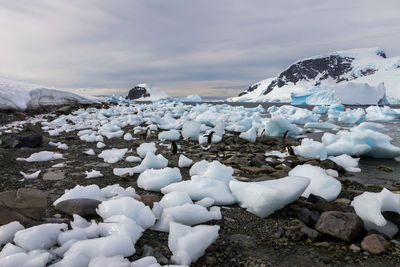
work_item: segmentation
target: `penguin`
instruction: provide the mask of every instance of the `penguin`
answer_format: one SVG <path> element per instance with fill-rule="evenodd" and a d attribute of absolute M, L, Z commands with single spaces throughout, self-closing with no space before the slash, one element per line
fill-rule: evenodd
<path fill-rule="evenodd" d="M 204 137 L 207 137 L 207 143 L 210 145 L 212 142 L 212 137 L 215 132 L 213 131 L 211 131 L 208 135 L 204 135 Z"/>
<path fill-rule="evenodd" d="M 290 156 L 296 156 L 293 149 L 290 145 L 286 145 L 285 148 L 287 152 L 288 152 Z"/>
<path fill-rule="evenodd" d="M 287 139 L 289 131 L 288 130 L 286 131 L 285 132 L 283 136 L 282 139 L 283 142 Z"/>
<path fill-rule="evenodd" d="M 175 141 L 172 141 L 171 146 L 171 151 L 173 155 L 177 154 L 177 149 L 178 151 L 177 145 Z"/>
<path fill-rule="evenodd" d="M 147 127 L 146 132 L 146 140 L 150 138 L 151 132 L 150 127 Z"/>

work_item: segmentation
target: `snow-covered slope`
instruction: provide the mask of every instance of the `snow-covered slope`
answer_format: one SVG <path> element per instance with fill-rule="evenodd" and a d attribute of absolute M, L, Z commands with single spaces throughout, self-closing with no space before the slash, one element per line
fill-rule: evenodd
<path fill-rule="evenodd" d="M 6 79 L 0 78 L 0 110 L 22 110 L 38 108 L 42 106 L 57 105 L 61 105 L 75 103 L 90 104 L 98 101 L 93 99 L 64 91 L 57 90 L 54 88 L 32 84 Z"/>
<path fill-rule="evenodd" d="M 139 100 L 148 101 L 162 99 L 169 97 L 166 93 L 146 83 L 142 83 L 144 84 L 139 84 L 132 88 L 129 92 L 127 98 L 131 99 L 132 100 Z"/>
<path fill-rule="evenodd" d="M 390 103 L 400 100 L 400 57 L 395 57 L 387 58 L 384 52 L 378 48 L 363 48 L 337 52 L 326 55 L 321 55 L 297 61 L 291 65 L 277 76 L 277 77 L 266 79 L 251 86 L 237 97 L 230 98 L 228 101 L 248 102 L 292 102 L 291 94 L 304 95 L 318 93 L 318 97 L 313 98 L 318 99 L 327 100 L 332 99 L 332 95 L 327 94 L 331 91 L 318 92 L 319 89 L 326 90 L 338 85 L 343 85 L 351 81 L 353 83 L 363 83 L 368 85 L 374 87 L 383 82 L 386 89 L 386 95 Z"/>

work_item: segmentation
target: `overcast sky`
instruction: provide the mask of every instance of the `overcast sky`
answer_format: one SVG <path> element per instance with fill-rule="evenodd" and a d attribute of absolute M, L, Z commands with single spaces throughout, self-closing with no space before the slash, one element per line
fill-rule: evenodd
<path fill-rule="evenodd" d="M 139 83 L 147 82 L 172 95 L 197 94 L 228 97 L 236 95 L 252 84 L 266 78 L 275 76 L 295 60 L 319 54 L 354 48 L 378 46 L 390 56 L 400 56 L 400 0 L 376 1 L 367 0 L 339 1 L 303 0 L 299 1 L 233 0 L 38 0 L 0 0 L 0 77 L 53 86 L 62 89 L 92 94 L 107 93 L 128 89 Z"/>

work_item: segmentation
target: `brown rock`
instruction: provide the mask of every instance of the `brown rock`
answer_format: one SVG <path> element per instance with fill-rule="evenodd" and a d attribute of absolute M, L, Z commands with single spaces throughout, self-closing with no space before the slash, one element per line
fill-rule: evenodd
<path fill-rule="evenodd" d="M 361 245 L 362 249 L 370 253 L 375 255 L 380 254 L 384 252 L 389 248 L 390 244 L 390 243 L 385 240 L 385 238 L 378 234 L 372 234 L 367 236 L 366 236 L 361 243 Z"/>
<path fill-rule="evenodd" d="M 379 165 L 378 167 L 377 165 L 377 169 L 381 171 L 388 172 L 392 172 L 393 170 L 389 167 L 383 165 Z"/>
<path fill-rule="evenodd" d="M 353 213 L 345 213 L 337 211 L 329 211 L 322 213 L 315 226 L 315 229 L 320 232 L 345 241 L 351 241 L 359 237 L 363 229 L 363 222 L 360 217 Z"/>
<path fill-rule="evenodd" d="M 278 170 L 280 171 L 276 171 L 270 174 L 271 177 L 276 178 L 282 178 L 288 176 L 288 172 L 283 170 Z"/>
<path fill-rule="evenodd" d="M 351 201 L 351 200 L 344 198 L 339 198 L 334 201 L 337 203 L 343 204 L 347 205 L 350 205 Z"/>
<path fill-rule="evenodd" d="M 0 225 L 6 224 L 13 221 L 17 220 L 23 224 L 27 224 L 33 221 L 39 220 L 40 218 L 44 217 L 47 205 L 46 195 L 41 191 L 37 189 L 29 188 L 20 188 L 22 189 L 0 192 Z"/>
<path fill-rule="evenodd" d="M 153 203 L 155 202 L 159 202 L 161 199 L 160 197 L 154 194 L 145 194 L 140 196 L 141 197 L 141 201 L 146 205 L 151 207 L 151 208 L 153 207 Z"/>
<path fill-rule="evenodd" d="M 240 169 L 246 172 L 255 174 L 266 173 L 271 173 L 275 171 L 275 169 L 271 167 L 253 167 L 241 166 Z"/>

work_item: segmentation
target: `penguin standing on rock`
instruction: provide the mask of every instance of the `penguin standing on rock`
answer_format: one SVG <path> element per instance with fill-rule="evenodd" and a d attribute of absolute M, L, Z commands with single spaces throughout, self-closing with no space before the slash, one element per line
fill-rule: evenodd
<path fill-rule="evenodd" d="M 293 149 L 290 145 L 285 145 L 285 148 L 287 152 L 288 152 L 290 156 L 296 156 Z"/>
<path fill-rule="evenodd" d="M 213 131 L 212 130 L 209 134 L 204 136 L 205 137 L 207 137 L 207 143 L 210 145 L 212 142 L 212 137 L 215 132 Z"/>
<path fill-rule="evenodd" d="M 171 146 L 171 151 L 173 155 L 177 154 L 177 149 L 178 151 L 177 145 L 175 141 L 172 141 Z"/>

